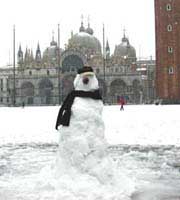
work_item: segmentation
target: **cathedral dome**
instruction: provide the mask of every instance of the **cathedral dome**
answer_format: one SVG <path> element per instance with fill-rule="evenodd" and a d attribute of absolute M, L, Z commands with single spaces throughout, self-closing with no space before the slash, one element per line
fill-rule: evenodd
<path fill-rule="evenodd" d="M 74 35 L 70 38 L 68 46 L 72 48 L 76 48 L 83 51 L 88 52 L 90 52 L 92 54 L 101 54 L 101 45 L 98 39 L 91 34 L 90 34 L 86 32 L 80 32 Z"/>
<path fill-rule="evenodd" d="M 54 59 L 57 57 L 57 49 L 58 51 L 57 47 L 54 46 L 54 47 L 51 46 L 47 48 L 46 49 L 43 54 L 44 56 L 48 56 L 49 58 L 53 60 Z"/>
<path fill-rule="evenodd" d="M 128 38 L 126 38 L 125 34 L 124 37 L 123 36 L 121 44 L 117 45 L 116 46 L 114 52 L 114 56 L 117 57 L 123 57 L 125 56 L 131 58 L 136 58 L 136 51 L 134 47 L 130 45 Z"/>
<path fill-rule="evenodd" d="M 47 57 L 49 60 L 54 61 L 57 59 L 57 51 L 58 49 L 57 44 L 53 39 L 50 44 L 50 47 L 47 47 L 43 54 L 43 57 Z"/>
<path fill-rule="evenodd" d="M 58 47 L 57 43 L 54 39 L 54 35 L 52 38 L 52 41 L 50 42 L 50 46 L 46 48 L 44 52 L 43 53 L 43 58 L 44 62 L 49 63 L 49 62 L 54 65 L 58 62 Z M 63 51 L 61 48 L 59 53 L 61 53 Z"/>

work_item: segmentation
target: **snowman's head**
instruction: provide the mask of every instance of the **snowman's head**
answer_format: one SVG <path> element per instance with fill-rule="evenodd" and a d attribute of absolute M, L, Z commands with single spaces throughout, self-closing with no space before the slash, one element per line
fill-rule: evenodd
<path fill-rule="evenodd" d="M 84 67 L 78 70 L 78 74 L 76 76 L 74 80 L 74 86 L 75 90 L 91 91 L 95 90 L 99 88 L 98 81 L 92 68 L 90 67 Z"/>

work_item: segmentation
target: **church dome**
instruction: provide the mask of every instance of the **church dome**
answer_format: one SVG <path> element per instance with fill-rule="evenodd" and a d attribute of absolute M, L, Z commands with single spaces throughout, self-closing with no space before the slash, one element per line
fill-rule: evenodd
<path fill-rule="evenodd" d="M 130 45 L 128 38 L 126 38 L 125 34 L 124 37 L 123 36 L 121 44 L 117 45 L 116 46 L 114 52 L 114 56 L 117 57 L 123 57 L 125 56 L 131 58 L 136 58 L 136 51 L 134 47 Z"/>
<path fill-rule="evenodd" d="M 54 35 L 52 38 L 52 41 L 50 42 L 50 46 L 46 48 L 44 52 L 43 53 L 43 60 L 48 63 L 48 62 L 56 64 L 54 63 L 57 63 L 58 55 L 58 47 L 57 43 L 54 39 Z M 64 50 L 60 49 L 60 53 Z"/>
<path fill-rule="evenodd" d="M 48 58 L 54 60 L 52 59 L 56 59 L 57 55 L 57 47 L 54 46 L 54 47 L 51 46 L 47 48 L 46 49 L 43 54 L 43 56 L 48 56 Z"/>
<path fill-rule="evenodd" d="M 91 52 L 91 54 L 101 54 L 101 45 L 98 39 L 91 34 L 90 34 L 86 32 L 80 32 L 74 35 L 69 39 L 69 42 L 68 46 L 72 48 L 76 48 L 85 52 Z"/>
<path fill-rule="evenodd" d="M 47 47 L 43 54 L 44 57 L 47 57 L 51 60 L 56 60 L 58 47 L 57 46 L 57 42 L 54 41 L 54 37 L 50 43 L 50 47 Z"/>

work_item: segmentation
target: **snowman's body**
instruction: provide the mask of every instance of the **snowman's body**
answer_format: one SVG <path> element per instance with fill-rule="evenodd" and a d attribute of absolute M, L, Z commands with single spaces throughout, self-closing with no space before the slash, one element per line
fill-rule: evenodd
<path fill-rule="evenodd" d="M 89 174 L 97 177 L 98 179 L 103 181 L 109 176 L 106 172 L 110 166 L 109 165 L 110 163 L 107 165 L 108 160 L 106 155 L 107 145 L 106 141 L 104 137 L 104 123 L 102 118 L 103 104 L 102 100 L 100 100 L 89 98 L 75 97 L 73 104 L 71 108 L 70 126 L 62 126 L 60 129 L 59 154 L 61 164 L 63 173 L 73 169 L 77 170 L 83 173 L 85 172 Z M 84 85 L 82 79 L 84 77 L 78 74 L 74 80 L 74 84 L 75 90 L 92 91 L 98 89 L 98 82 L 95 75 L 88 76 L 89 83 Z"/>

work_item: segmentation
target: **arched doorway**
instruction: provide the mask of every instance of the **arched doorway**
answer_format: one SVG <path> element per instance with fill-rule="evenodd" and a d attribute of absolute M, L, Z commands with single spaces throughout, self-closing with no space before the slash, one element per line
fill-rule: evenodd
<path fill-rule="evenodd" d="M 43 104 L 49 104 L 53 103 L 53 97 L 52 95 L 53 85 L 51 81 L 48 79 L 46 78 L 42 80 L 39 83 L 39 89 L 40 103 Z"/>
<path fill-rule="evenodd" d="M 34 102 L 34 85 L 30 82 L 26 82 L 22 83 L 21 87 L 21 91 L 22 103 L 27 104 L 33 104 Z"/>
<path fill-rule="evenodd" d="M 119 97 L 122 96 L 126 96 L 127 94 L 126 95 L 127 91 L 127 87 L 126 83 L 122 80 L 121 79 L 117 79 L 113 81 L 110 86 L 110 98 L 112 103 L 117 103 Z"/>

